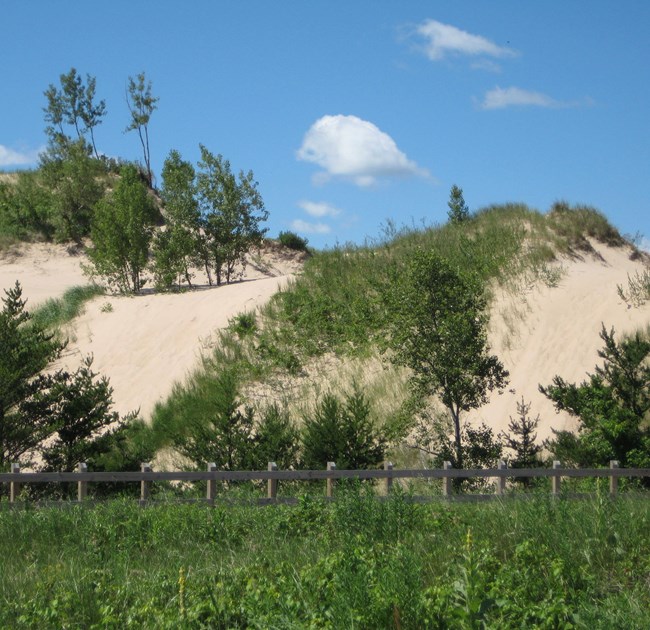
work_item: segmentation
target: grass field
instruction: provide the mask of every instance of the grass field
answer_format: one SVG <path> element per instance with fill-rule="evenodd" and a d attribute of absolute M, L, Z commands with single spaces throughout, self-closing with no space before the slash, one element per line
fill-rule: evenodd
<path fill-rule="evenodd" d="M 583 500 L 549 499 L 497 501 L 486 504 L 411 503 L 399 495 L 382 502 L 356 485 L 330 503 L 304 495 L 295 506 L 254 507 L 165 504 L 141 508 L 133 501 L 115 500 L 89 508 L 0 510 L 0 626 L 16 628 L 368 628 L 647 628 L 650 600 L 650 501 L 623 495 L 613 502 L 605 495 Z"/>

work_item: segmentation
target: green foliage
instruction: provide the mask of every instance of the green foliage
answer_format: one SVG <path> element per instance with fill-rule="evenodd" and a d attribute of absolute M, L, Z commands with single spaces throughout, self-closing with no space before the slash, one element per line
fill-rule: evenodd
<path fill-rule="evenodd" d="M 572 206 L 563 200 L 554 203 L 548 215 L 548 220 L 553 231 L 565 240 L 570 250 L 576 249 L 586 251 L 593 251 L 592 247 L 587 240 L 587 236 L 593 238 L 600 242 L 616 247 L 623 245 L 625 241 L 616 228 L 612 226 L 604 215 L 593 207 L 582 205 Z"/>
<path fill-rule="evenodd" d="M 449 208 L 448 213 L 448 218 L 451 223 L 461 223 L 469 219 L 469 209 L 465 202 L 462 189 L 455 185 L 453 185 L 450 191 L 450 195 L 448 204 Z"/>
<path fill-rule="evenodd" d="M 310 469 L 323 469 L 329 461 L 335 462 L 339 469 L 364 469 L 378 466 L 384 459 L 387 443 L 379 428 L 374 425 L 369 402 L 358 386 L 354 384 L 352 391 L 346 395 L 345 400 L 341 401 L 331 393 L 326 394 L 318 404 L 312 415 L 305 417 L 302 435 L 303 451 L 303 467 Z"/>
<path fill-rule="evenodd" d="M 93 221 L 91 235 L 93 246 L 87 251 L 91 263 L 90 274 L 102 277 L 109 285 L 114 286 L 121 292 L 139 292 L 142 286 L 142 275 L 148 260 L 148 251 L 157 214 L 154 204 L 135 167 L 129 166 L 124 168 L 113 192 L 98 203 Z"/>
<path fill-rule="evenodd" d="M 57 153 L 62 158 L 70 146 L 75 142 L 69 134 L 66 125 L 74 129 L 77 141 L 87 144 L 86 134 L 90 134 L 90 145 L 97 159 L 99 155 L 95 144 L 94 133 L 94 128 L 100 124 L 106 112 L 106 106 L 104 100 L 95 103 L 96 79 L 87 74 L 85 83 L 74 67 L 68 73 L 60 75 L 60 89 L 51 84 L 44 94 L 47 100 L 47 106 L 44 110 L 47 125 L 46 130 L 50 144 L 50 149 Z"/>
<path fill-rule="evenodd" d="M 419 251 L 415 254 L 404 276 L 397 281 L 389 297 L 394 309 L 394 315 L 390 324 L 389 346 L 392 351 L 391 362 L 409 367 L 412 371 L 411 384 L 419 396 L 437 395 L 450 414 L 454 427 L 456 455 L 455 460 L 458 467 L 463 467 L 463 459 L 460 418 L 462 413 L 479 407 L 487 401 L 488 392 L 502 387 L 507 383 L 508 373 L 496 356 L 489 354 L 486 325 L 486 300 L 481 283 L 475 276 L 456 270 L 436 253 Z"/>
<path fill-rule="evenodd" d="M 255 412 L 252 407 L 243 405 L 240 396 L 239 376 L 234 368 L 224 368 L 211 374 L 203 373 L 187 389 L 177 390 L 176 395 L 164 406 L 159 406 L 154 413 L 153 428 L 155 432 L 166 437 L 181 454 L 189 459 L 198 467 L 203 468 L 207 463 L 214 462 L 219 469 L 238 470 L 265 469 L 269 461 L 275 461 L 288 467 L 294 464 L 298 441 L 296 432 L 286 414 L 273 406 L 264 411 L 259 422 L 255 422 Z"/>
<path fill-rule="evenodd" d="M 0 510 L 0 599 L 0 627 L 63 627 L 366 628 L 449 629 L 482 628 L 645 628 L 650 595 L 648 588 L 650 503 L 645 499 L 563 501 L 535 498 L 527 501 L 472 504 L 414 504 L 398 493 L 384 502 L 354 487 L 329 504 L 305 495 L 295 506 L 274 505 L 272 509 L 238 505 L 209 508 L 194 504 L 158 504 L 144 510 L 137 505 L 135 488 L 130 499 L 62 510 Z"/>
<path fill-rule="evenodd" d="M 241 170 L 237 178 L 232 172 L 229 161 L 219 155 L 215 156 L 201 144 L 201 158 L 197 180 L 198 200 L 202 218 L 202 225 L 206 238 L 205 245 L 209 260 L 215 272 L 217 286 L 224 280 L 229 284 L 234 278 L 236 264 L 245 264 L 245 254 L 254 246 L 260 245 L 267 230 L 260 227 L 261 223 L 267 220 L 268 215 L 252 171 L 245 173 Z"/>
<path fill-rule="evenodd" d="M 257 329 L 256 317 L 254 312 L 245 312 L 237 315 L 229 320 L 229 329 L 237 335 L 240 340 L 253 335 Z"/>
<path fill-rule="evenodd" d="M 153 242 L 153 267 L 157 289 L 165 289 L 171 287 L 176 281 L 180 287 L 180 278 L 184 278 L 190 288 L 192 275 L 189 268 L 194 264 L 202 265 L 204 257 L 201 253 L 204 244 L 201 232 L 201 220 L 196 198 L 195 171 L 191 163 L 183 161 L 179 153 L 173 149 L 163 165 L 161 196 L 164 203 L 166 224 L 165 229 L 157 232 Z"/>
<path fill-rule="evenodd" d="M 41 165 L 42 185 L 53 194 L 53 206 L 50 219 L 54 230 L 55 240 L 80 242 L 89 232 L 95 206 L 104 195 L 105 185 L 102 178 L 106 173 L 102 161 L 90 157 L 87 147 L 82 140 L 68 144 L 65 154 L 57 156 L 49 150 L 41 155 Z"/>
<path fill-rule="evenodd" d="M 104 293 L 103 289 L 97 285 L 74 286 L 66 290 L 60 298 L 51 298 L 34 310 L 31 314 L 31 323 L 38 327 L 52 331 L 71 321 L 82 313 L 86 302 Z"/>
<path fill-rule="evenodd" d="M 281 231 L 278 236 L 278 242 L 285 247 L 298 251 L 303 251 L 308 252 L 308 239 L 301 237 L 295 233 L 290 231 Z"/>
<path fill-rule="evenodd" d="M 563 461 L 583 466 L 607 466 L 610 460 L 618 460 L 621 466 L 650 467 L 650 426 L 648 422 L 650 407 L 650 342 L 638 333 L 617 343 L 614 336 L 614 329 L 608 332 L 603 324 L 600 336 L 605 346 L 597 353 L 604 361 L 603 366 L 596 366 L 593 374 L 579 385 L 568 383 L 559 376 L 555 376 L 551 385 L 545 387 L 540 385 L 540 391 L 552 401 L 557 409 L 566 411 L 579 419 L 579 430 L 577 435 L 564 431 L 555 432 L 556 438 L 547 444 L 547 448 Z"/>
<path fill-rule="evenodd" d="M 531 403 L 526 403 L 522 395 L 521 401 L 517 403 L 518 418 L 514 419 L 510 415 L 509 430 L 508 434 L 504 432 L 500 435 L 505 447 L 513 451 L 514 457 L 508 460 L 508 467 L 513 468 L 534 468 L 540 466 L 541 462 L 540 454 L 542 450 L 542 446 L 536 443 L 537 435 L 535 431 L 540 419 L 539 413 L 535 418 L 530 418 Z M 528 486 L 531 480 L 527 478 L 517 478 L 524 486 Z"/>
<path fill-rule="evenodd" d="M 48 413 L 48 404 L 42 402 L 54 382 L 55 376 L 40 373 L 50 362 L 59 357 L 64 346 L 58 342 L 39 325 L 29 325 L 30 315 L 25 309 L 26 301 L 22 299 L 22 290 L 17 280 L 14 288 L 5 290 L 0 321 L 0 470 L 6 471 L 11 463 L 22 461 L 54 430 L 53 422 Z"/>
<path fill-rule="evenodd" d="M 153 97 L 151 91 L 151 82 L 146 80 L 144 71 L 135 77 L 128 77 L 127 102 L 131 116 L 131 123 L 127 126 L 126 131 L 137 130 L 142 147 L 145 166 L 147 174 L 147 183 L 151 188 L 153 180 L 150 157 L 149 136 L 148 132 L 150 119 L 153 112 L 157 107 L 158 97 Z"/>

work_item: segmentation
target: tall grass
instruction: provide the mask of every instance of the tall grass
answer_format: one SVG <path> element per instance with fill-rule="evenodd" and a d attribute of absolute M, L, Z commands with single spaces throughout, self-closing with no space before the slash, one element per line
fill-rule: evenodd
<path fill-rule="evenodd" d="M 399 495 L 382 502 L 359 488 L 351 488 L 331 504 L 304 495 L 296 506 L 206 508 L 198 505 L 163 505 L 140 509 L 135 502 L 116 501 L 91 508 L 0 511 L 0 627 L 48 627 L 391 628 L 647 628 L 647 611 L 650 604 L 650 501 L 621 496 L 614 503 L 605 497 L 582 501 L 542 498 L 484 504 L 414 504 Z"/>
<path fill-rule="evenodd" d="M 68 323 L 81 314 L 83 310 L 85 303 L 97 296 L 104 294 L 104 290 L 100 287 L 96 285 L 87 285 L 83 286 L 77 286 L 69 288 L 60 298 L 51 298 L 31 312 L 32 319 L 31 320 L 32 324 L 48 330 L 55 330 Z"/>

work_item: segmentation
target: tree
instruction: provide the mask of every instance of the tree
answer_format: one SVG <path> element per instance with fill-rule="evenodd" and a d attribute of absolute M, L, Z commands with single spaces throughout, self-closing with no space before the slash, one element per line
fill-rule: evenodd
<path fill-rule="evenodd" d="M 335 462 L 340 469 L 363 469 L 375 467 L 383 461 L 386 448 L 386 440 L 378 431 L 372 421 L 369 402 L 355 383 L 352 392 L 348 394 L 343 403 L 330 392 L 324 396 L 311 416 L 305 417 L 302 437 L 303 447 L 303 465 L 307 468 L 317 469 L 324 468 L 329 461 Z"/>
<path fill-rule="evenodd" d="M 500 436 L 504 445 L 514 452 L 514 457 L 509 462 L 509 468 L 533 468 L 541 465 L 540 454 L 543 446 L 536 443 L 537 435 L 535 431 L 540 419 L 539 413 L 535 418 L 530 418 L 531 403 L 526 403 L 522 395 L 521 401 L 517 403 L 518 418 L 514 419 L 510 415 L 509 433 L 502 432 Z M 526 486 L 530 484 L 530 478 L 516 478 Z"/>
<path fill-rule="evenodd" d="M 91 230 L 93 245 L 88 251 L 91 266 L 88 273 L 102 276 L 109 284 L 117 287 L 119 291 L 137 293 L 142 287 L 142 273 L 147 265 L 149 246 L 158 213 L 146 187 L 139 178 L 137 169 L 132 165 L 127 165 L 122 169 L 120 177 L 112 194 L 104 198 L 97 204 Z"/>
<path fill-rule="evenodd" d="M 78 243 L 89 234 L 90 226 L 96 205 L 106 191 L 100 177 L 105 174 L 103 163 L 88 156 L 87 145 L 82 140 L 67 144 L 65 156 L 60 158 L 52 154 L 49 149 L 41 155 L 41 174 L 44 188 L 50 192 L 52 199 L 50 218 L 55 238 L 60 241 L 72 240 Z"/>
<path fill-rule="evenodd" d="M 233 369 L 220 371 L 209 385 L 201 386 L 201 398 L 197 400 L 196 392 L 185 392 L 185 404 L 180 416 L 163 420 L 172 436 L 172 442 L 179 452 L 202 468 L 208 462 L 214 462 L 219 469 L 240 470 L 266 468 L 268 461 L 276 461 L 280 467 L 288 467 L 294 464 L 297 447 L 297 433 L 287 416 L 276 407 L 271 407 L 263 412 L 260 422 L 256 424 L 254 408 L 243 404 L 239 392 L 239 377 Z"/>
<path fill-rule="evenodd" d="M 51 377 L 41 373 L 46 366 L 59 357 L 64 346 L 39 326 L 30 325 L 30 315 L 25 309 L 26 301 L 22 299 L 22 290 L 18 280 L 13 288 L 6 290 L 0 317 L 0 470 L 6 471 L 11 463 L 21 461 L 53 432 L 53 419 L 46 413 L 48 406 L 40 403 L 39 396 L 48 390 L 52 383 Z"/>
<path fill-rule="evenodd" d="M 116 413 L 111 411 L 112 391 L 106 379 L 100 378 L 91 370 L 92 358 L 87 358 L 77 371 L 71 373 L 65 370 L 45 371 L 51 362 L 59 357 L 64 346 L 32 319 L 25 306 L 20 285 L 17 281 L 15 287 L 6 291 L 0 318 L 0 470 L 6 470 L 13 461 L 31 465 L 31 455 L 40 454 L 44 470 L 72 471 L 80 461 L 89 461 L 111 448 L 113 438 L 123 425 Z"/>
<path fill-rule="evenodd" d="M 650 408 L 650 342 L 638 333 L 617 343 L 613 328 L 608 332 L 603 324 L 600 334 L 605 346 L 597 353 L 604 361 L 603 366 L 596 366 L 593 374 L 579 385 L 568 383 L 559 376 L 555 376 L 551 385 L 539 387 L 540 391 L 552 401 L 558 411 L 562 410 L 579 419 L 578 435 L 565 431 L 554 431 L 556 438 L 546 444 L 547 448 L 563 461 L 584 466 L 607 466 L 610 460 L 618 460 L 621 466 L 650 467 L 650 427 L 648 423 Z"/>
<path fill-rule="evenodd" d="M 206 240 L 206 251 L 214 268 L 217 286 L 221 284 L 224 278 L 227 283 L 231 283 L 236 264 L 245 264 L 245 255 L 252 247 L 260 244 L 267 230 L 260 227 L 260 223 L 267 220 L 268 215 L 252 172 L 245 173 L 241 170 L 237 178 L 232 172 L 230 163 L 220 155 L 215 156 L 204 146 L 200 144 L 201 158 L 197 180 L 198 198 Z"/>
<path fill-rule="evenodd" d="M 157 108 L 158 97 L 153 97 L 151 91 L 151 81 L 146 81 L 144 71 L 135 77 L 129 77 L 126 97 L 127 103 L 131 116 L 131 123 L 126 127 L 126 132 L 136 130 L 138 134 L 142 147 L 147 176 L 147 183 L 151 188 L 153 180 L 151 165 L 148 128 L 152 112 Z"/>
<path fill-rule="evenodd" d="M 86 74 L 86 85 L 74 67 L 68 73 L 60 75 L 60 89 L 51 84 L 45 92 L 48 107 L 44 108 L 46 125 L 46 132 L 50 140 L 51 149 L 60 157 L 64 157 L 68 148 L 73 142 L 64 125 L 68 125 L 74 128 L 78 141 L 86 142 L 86 134 L 90 134 L 90 146 L 96 158 L 99 157 L 94 138 L 94 128 L 100 124 L 106 112 L 105 100 L 95 103 L 96 79 L 90 75 Z"/>
<path fill-rule="evenodd" d="M 448 203 L 449 208 L 448 213 L 449 220 L 453 223 L 460 223 L 466 221 L 469 217 L 469 209 L 465 203 L 462 189 L 455 185 L 453 185 L 450 191 L 450 195 Z"/>
<path fill-rule="evenodd" d="M 166 224 L 165 230 L 157 233 L 154 239 L 153 252 L 156 285 L 160 288 L 170 288 L 182 275 L 190 288 L 192 275 L 189 270 L 193 263 L 204 261 L 199 253 L 203 243 L 201 239 L 201 219 L 196 198 L 195 171 L 191 163 L 183 161 L 178 151 L 172 150 L 163 165 L 161 195 L 164 205 Z"/>
<path fill-rule="evenodd" d="M 489 353 L 486 328 L 487 320 L 486 309 L 487 305 L 482 286 L 476 277 L 453 269 L 449 263 L 433 252 L 418 251 L 414 256 L 403 277 L 396 280 L 390 298 L 394 315 L 389 325 L 389 346 L 392 351 L 390 360 L 413 370 L 410 382 L 417 396 L 422 397 L 438 395 L 452 418 L 457 466 L 463 467 L 463 455 L 461 429 L 461 414 L 484 404 L 490 391 L 504 387 L 509 375 L 497 357 Z"/>

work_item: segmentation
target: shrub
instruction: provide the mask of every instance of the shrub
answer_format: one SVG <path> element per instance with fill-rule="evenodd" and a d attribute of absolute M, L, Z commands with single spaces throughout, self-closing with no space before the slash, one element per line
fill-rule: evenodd
<path fill-rule="evenodd" d="M 382 436 L 372 422 L 369 402 L 355 383 L 351 393 L 347 394 L 344 403 L 331 393 L 324 396 L 311 417 L 306 417 L 302 438 L 303 444 L 303 463 L 306 468 L 315 469 L 324 468 L 329 461 L 335 462 L 340 469 L 365 469 L 377 466 L 384 458 L 386 447 L 386 438 Z"/>
<path fill-rule="evenodd" d="M 285 247 L 299 251 L 308 251 L 308 240 L 290 231 L 280 231 L 278 238 L 278 242 Z"/>

